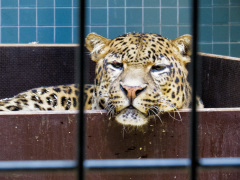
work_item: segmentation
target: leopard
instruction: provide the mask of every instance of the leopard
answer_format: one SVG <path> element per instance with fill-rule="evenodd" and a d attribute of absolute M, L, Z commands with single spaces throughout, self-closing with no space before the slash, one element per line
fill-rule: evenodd
<path fill-rule="evenodd" d="M 63 85 L 44 87 L 34 88 L 21 93 L 11 98 L 0 99 L 0 111 L 51 111 L 78 110 L 79 106 L 78 100 L 80 94 L 79 89 L 79 85 L 75 84 L 71 84 L 67 85 Z M 94 90 L 94 86 L 89 84 L 84 86 L 84 100 L 85 102 L 90 102 L 92 98 L 92 94 Z M 85 109 L 91 109 L 91 103 L 86 103 Z"/>
<path fill-rule="evenodd" d="M 85 39 L 85 46 L 88 50 L 92 61 L 96 63 L 94 84 L 90 85 L 85 85 L 84 92 L 84 96 L 85 110 L 106 110 L 111 117 L 114 117 L 117 122 L 125 126 L 142 126 L 148 123 L 150 118 L 158 117 L 161 113 L 175 111 L 190 107 L 192 90 L 188 80 L 188 75 L 187 64 L 191 62 L 191 56 L 192 50 L 191 45 L 192 39 L 191 35 L 186 34 L 171 40 L 155 33 L 134 33 L 124 34 L 113 39 L 109 39 L 95 33 L 89 33 Z M 79 106 L 78 102 L 79 92 L 78 85 L 74 84 L 64 85 L 35 88 L 19 94 L 11 98 L 0 100 L 0 111 L 17 111 L 28 110 L 32 111 L 39 110 L 77 110 Z"/>

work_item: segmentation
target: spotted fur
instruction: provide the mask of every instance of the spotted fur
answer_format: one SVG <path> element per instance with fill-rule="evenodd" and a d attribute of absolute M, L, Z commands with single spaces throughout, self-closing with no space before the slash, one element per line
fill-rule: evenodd
<path fill-rule="evenodd" d="M 184 35 L 174 40 L 170 40 L 157 34 L 143 33 L 131 33 L 120 36 L 112 40 L 103 37 L 94 33 L 90 33 L 86 38 L 86 48 L 90 51 L 92 60 L 96 62 L 95 81 L 95 85 L 85 85 L 85 109 L 104 109 L 120 123 L 125 125 L 140 126 L 146 124 L 151 116 L 159 116 L 160 113 L 167 112 L 189 107 L 191 99 L 191 88 L 187 79 L 188 72 L 185 65 L 190 62 L 191 48 L 191 35 Z M 79 91 L 77 85 L 64 85 L 53 87 L 44 87 L 30 90 L 19 94 L 12 98 L 0 100 L 0 111 L 40 110 L 74 110 L 78 108 L 78 100 Z"/>
<path fill-rule="evenodd" d="M 0 111 L 20 111 L 25 110 L 29 111 L 42 110 L 49 110 L 47 111 L 56 110 L 76 110 L 78 109 L 78 105 L 79 89 L 77 85 L 73 84 L 69 85 L 64 85 L 48 87 L 42 87 L 29 90 L 25 92 L 19 94 L 11 98 L 8 98 L 0 100 Z M 87 109 L 91 109 L 92 103 L 91 103 L 94 86 L 92 85 L 86 85 L 85 88 L 84 92 L 85 108 Z"/>
<path fill-rule="evenodd" d="M 182 108 L 189 107 L 191 99 L 191 88 L 187 79 L 188 72 L 185 65 L 190 62 L 191 48 L 191 35 L 184 35 L 174 40 L 170 40 L 157 34 L 141 33 L 131 33 L 120 36 L 112 40 L 108 39 L 96 34 L 92 33 L 86 37 L 86 46 L 91 53 L 92 60 L 96 61 L 96 72 L 94 100 L 93 109 L 106 109 L 120 123 L 126 125 L 140 126 L 146 124 L 151 116 L 158 116 L 161 112 L 172 111 Z"/>

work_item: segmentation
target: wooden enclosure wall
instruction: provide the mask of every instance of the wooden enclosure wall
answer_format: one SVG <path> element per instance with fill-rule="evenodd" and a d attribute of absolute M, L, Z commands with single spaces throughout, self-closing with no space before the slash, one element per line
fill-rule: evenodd
<path fill-rule="evenodd" d="M 173 120 L 174 112 L 170 117 L 167 113 L 161 116 L 162 122 L 157 119 L 153 119 L 143 128 L 128 129 L 118 124 L 112 119 L 108 119 L 106 112 L 86 112 L 86 159 L 120 159 L 125 158 L 129 159 L 144 158 L 189 158 L 189 112 L 185 110 L 180 111 L 182 121 Z M 0 132 L 1 136 L 0 141 L 1 147 L 0 160 L 67 160 L 76 158 L 76 112 L 60 112 L 54 113 L 50 112 L 44 113 L 39 113 L 35 114 L 23 114 L 16 113 L 12 114 L 8 113 L 0 116 Z M 199 139 L 199 157 L 240 157 L 240 138 L 239 134 L 240 124 L 240 108 L 235 109 L 206 109 L 199 112 L 199 125 L 198 129 Z M 94 180 L 99 179 L 110 180 L 133 179 L 144 180 L 149 179 L 154 180 L 187 179 L 188 174 L 186 171 L 174 170 L 168 171 L 158 170 L 156 171 L 149 171 L 145 173 L 136 171 L 123 173 L 113 173 L 103 172 L 87 173 L 87 179 Z M 8 178 L 18 177 L 22 180 L 35 179 L 33 178 L 48 180 L 52 179 L 63 180 L 74 179 L 75 173 L 67 173 L 62 176 L 62 173 L 41 172 L 36 174 L 30 173 L 10 173 L 0 174 L 0 179 L 4 180 Z M 200 171 L 200 180 L 225 179 L 229 179 L 236 180 L 240 178 L 240 170 L 235 170 L 222 169 L 220 170 L 214 170 Z M 175 118 L 180 118 L 176 114 Z"/>

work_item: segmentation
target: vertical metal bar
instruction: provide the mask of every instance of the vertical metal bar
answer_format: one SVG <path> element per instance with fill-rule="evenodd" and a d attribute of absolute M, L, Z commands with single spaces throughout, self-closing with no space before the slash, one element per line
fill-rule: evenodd
<path fill-rule="evenodd" d="M 190 131 L 190 143 L 191 141 L 190 150 L 191 165 L 190 170 L 190 179 L 192 180 L 196 180 L 197 178 L 198 159 L 198 151 L 197 146 L 198 148 L 197 135 L 198 124 L 197 119 L 196 104 L 197 86 L 197 82 L 198 84 L 197 77 L 198 73 L 196 72 L 198 71 L 197 66 L 197 54 L 198 46 L 197 48 L 198 42 L 198 0 L 192 0 L 192 36 L 193 34 L 192 45 L 193 50 L 192 53 L 192 61 L 191 65 L 192 71 L 192 107 Z"/>
<path fill-rule="evenodd" d="M 85 127 L 84 108 L 84 64 L 85 66 L 84 57 L 84 42 L 85 36 L 84 38 L 85 32 L 85 0 L 80 0 L 79 7 L 79 27 L 80 25 L 79 35 L 80 39 L 79 40 L 79 57 L 77 60 L 76 64 L 79 65 L 77 70 L 79 74 L 79 87 L 80 91 L 79 98 L 79 106 L 78 125 L 78 157 L 77 155 L 78 160 L 77 165 L 78 163 L 77 172 L 77 178 L 80 180 L 84 180 L 85 176 L 85 172 L 83 164 L 84 162 L 85 148 Z"/>

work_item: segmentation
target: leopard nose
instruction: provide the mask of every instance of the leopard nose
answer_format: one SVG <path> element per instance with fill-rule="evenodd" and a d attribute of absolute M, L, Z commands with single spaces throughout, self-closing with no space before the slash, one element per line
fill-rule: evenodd
<path fill-rule="evenodd" d="M 126 95 L 129 99 L 134 99 L 141 93 L 146 89 L 147 85 L 139 86 L 132 86 L 122 85 L 120 82 L 120 87 L 121 89 Z"/>

